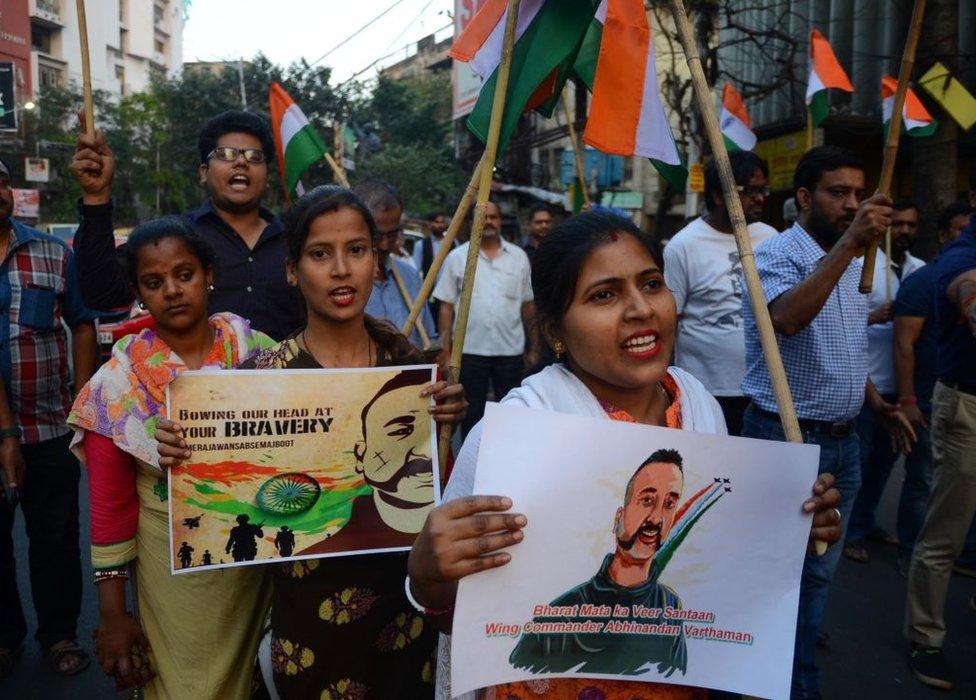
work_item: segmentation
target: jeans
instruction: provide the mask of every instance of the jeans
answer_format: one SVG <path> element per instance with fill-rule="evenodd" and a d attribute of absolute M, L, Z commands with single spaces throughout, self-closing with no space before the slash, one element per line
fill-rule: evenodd
<path fill-rule="evenodd" d="M 897 533 L 899 541 L 899 552 L 910 556 L 925 517 L 927 503 L 932 483 L 932 448 L 929 427 L 916 427 L 917 442 L 913 446 L 912 451 L 905 459 L 905 478 L 900 495 L 897 513 Z M 930 418 L 926 416 L 927 423 Z"/>
<path fill-rule="evenodd" d="M 461 425 L 462 439 L 483 416 L 490 386 L 495 400 L 499 401 L 510 391 L 519 385 L 522 378 L 524 366 L 523 356 L 486 356 L 463 354 L 460 370 L 460 381 L 464 388 L 469 407 L 466 416 Z"/>
<path fill-rule="evenodd" d="M 834 545 L 822 556 L 806 555 L 802 573 L 791 694 L 791 700 L 807 700 L 815 697 L 819 690 L 819 670 L 816 663 L 816 644 L 818 632 L 827 602 L 829 585 L 839 560 L 842 548 Z M 843 497 L 840 506 L 842 533 L 846 530 L 853 503 L 860 485 L 859 442 L 856 433 L 840 439 L 812 431 L 803 431 L 804 443 L 820 445 L 819 473 L 830 472 L 837 478 L 835 485 Z M 785 437 L 780 421 L 759 412 L 753 405 L 745 411 L 743 422 L 743 437 L 785 441 Z"/>
<path fill-rule="evenodd" d="M 860 444 L 861 485 L 853 506 L 847 536 L 849 542 L 860 541 L 876 529 L 875 512 L 893 467 L 899 455 L 891 447 L 889 434 L 885 428 L 877 423 L 873 412 L 866 404 L 862 409 L 856 421 L 856 428 Z M 897 397 L 887 395 L 883 397 L 886 402 L 893 403 L 897 401 Z M 916 526 L 916 531 L 921 524 L 920 520 Z"/>
<path fill-rule="evenodd" d="M 82 595 L 82 580 L 79 544 L 79 463 L 68 449 L 70 434 L 35 444 L 21 446 L 26 465 L 26 476 L 20 492 L 20 501 L 29 541 L 28 560 L 33 601 L 38 620 L 37 639 L 43 650 L 62 640 L 75 640 Z M 15 512 L 4 497 L 0 497 L 0 648 L 17 649 L 26 636 L 27 629 L 18 591 L 12 534 Z"/>

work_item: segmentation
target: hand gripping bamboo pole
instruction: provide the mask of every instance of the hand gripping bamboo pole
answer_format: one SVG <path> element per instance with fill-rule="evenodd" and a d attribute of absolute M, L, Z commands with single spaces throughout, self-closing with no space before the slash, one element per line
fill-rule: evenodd
<path fill-rule="evenodd" d="M 412 308 L 413 302 L 398 270 L 397 270 L 395 261 L 390 259 L 390 272 L 408 309 Z M 418 320 L 415 324 L 423 346 L 425 350 L 430 347 L 431 341 L 422 323 Z M 404 332 L 409 338 L 410 332 Z"/>
<path fill-rule="evenodd" d="M 497 77 L 484 159 L 481 165 L 477 199 L 460 299 L 457 307 L 451 354 L 447 377 L 449 384 L 458 382 L 468 319 L 486 214 L 507 92 L 520 0 L 508 0 L 503 49 Z M 446 459 L 450 445 L 452 430 L 445 425 L 440 432 L 439 454 L 441 465 L 441 479 L 445 476 Z"/>
<path fill-rule="evenodd" d="M 578 140 L 573 120 L 571 116 L 565 92 L 561 98 L 563 108 L 568 130 L 568 135 L 572 145 L 578 181 L 582 191 L 583 196 L 584 208 L 588 210 L 591 208 L 591 203 L 588 190 L 583 158 L 581 151 L 582 147 Z"/>
<path fill-rule="evenodd" d="M 417 321 L 435 286 L 439 272 L 447 256 L 451 252 L 453 243 L 470 209 L 477 191 L 481 170 L 485 162 L 485 152 L 475 169 L 454 214 L 449 227 L 425 277 L 421 288 L 413 302 L 407 320 L 401 330 L 404 335 L 408 335 L 410 330 Z"/>
<path fill-rule="evenodd" d="M 80 42 L 85 123 L 87 137 L 94 138 L 95 130 L 93 96 L 91 76 L 90 57 L 85 7 L 85 0 L 76 0 L 76 8 Z"/>
<path fill-rule="evenodd" d="M 883 164 L 877 192 L 889 195 L 895 167 L 902 123 L 902 112 L 908 85 L 910 81 L 924 15 L 926 0 L 915 0 L 911 21 L 902 59 L 885 148 Z M 877 244 L 870 244 L 866 248 L 859 288 L 861 292 L 866 294 L 872 291 L 877 251 Z M 885 234 L 890 238 L 890 230 Z"/>

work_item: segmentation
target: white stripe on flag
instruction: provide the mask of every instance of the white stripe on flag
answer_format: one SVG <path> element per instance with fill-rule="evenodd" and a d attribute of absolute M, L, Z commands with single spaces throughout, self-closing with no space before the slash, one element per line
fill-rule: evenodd
<path fill-rule="evenodd" d="M 723 104 L 720 117 L 720 125 L 722 133 L 737 145 L 742 150 L 750 151 L 755 147 L 757 139 L 754 133 L 736 116 L 726 109 Z"/>
<path fill-rule="evenodd" d="M 658 87 L 653 34 L 649 40 L 645 71 L 645 82 L 643 89 L 642 105 L 636 131 L 634 154 L 658 160 L 670 165 L 680 165 L 681 161 L 671 131 L 670 125 L 662 104 Z"/>
<path fill-rule="evenodd" d="M 607 12 L 608 4 L 608 0 L 602 0 L 601 3 L 597 9 L 595 16 L 596 20 L 605 25 L 606 21 Z"/>
<path fill-rule="evenodd" d="M 471 67 L 483 80 L 487 80 L 499 65 L 504 41 L 504 33 L 507 16 L 507 9 L 484 43 L 469 63 Z M 542 7 L 546 0 L 523 0 L 520 5 L 516 34 L 516 42 L 523 35 Z"/>
<path fill-rule="evenodd" d="M 810 105 L 812 97 L 815 93 L 826 89 L 822 81 L 816 71 L 811 68 L 805 99 L 806 104 Z"/>
<path fill-rule="evenodd" d="M 293 103 L 288 108 L 282 117 L 280 128 L 282 149 L 286 153 L 288 144 L 294 135 L 309 124 L 308 120 L 297 105 Z"/>

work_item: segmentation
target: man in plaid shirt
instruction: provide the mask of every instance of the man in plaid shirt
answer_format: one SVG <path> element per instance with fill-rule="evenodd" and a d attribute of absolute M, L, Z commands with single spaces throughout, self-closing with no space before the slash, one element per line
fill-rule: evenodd
<path fill-rule="evenodd" d="M 0 308 L 6 321 L 0 324 L 0 370 L 10 411 L 0 411 L 0 437 L 3 441 L 4 498 L 0 498 L 0 677 L 11 672 L 14 656 L 27 631 L 16 582 L 12 532 L 17 499 L 22 505 L 30 546 L 31 589 L 38 620 L 36 638 L 57 672 L 68 675 L 81 671 L 89 662 L 88 655 L 76 644 L 76 627 L 81 601 L 81 569 L 79 543 L 78 463 L 68 450 L 70 432 L 65 422 L 72 398 L 69 382 L 69 340 L 64 325 L 71 329 L 70 348 L 74 364 L 76 389 L 86 383 L 94 371 L 97 353 L 94 314 L 82 304 L 72 254 L 64 242 L 12 220 L 13 202 L 9 170 L 0 160 Z M 19 440 L 19 451 L 11 442 Z"/>
<path fill-rule="evenodd" d="M 844 530 L 861 481 L 859 444 L 853 423 L 865 404 L 905 451 L 909 450 L 913 436 L 910 425 L 897 407 L 884 401 L 867 376 L 867 304 L 858 287 L 862 266 L 857 258 L 869 244 L 875 244 L 891 223 L 891 201 L 881 193 L 864 200 L 865 179 L 863 164 L 854 154 L 836 147 L 826 146 L 809 150 L 798 163 L 794 178 L 794 190 L 799 211 L 797 222 L 789 229 L 763 242 L 755 251 L 756 262 L 805 442 L 820 445 L 820 472 L 832 472 L 843 499 L 839 509 Z M 830 582 L 842 549 L 836 546 L 821 557 L 807 555 L 802 573 L 791 696 L 792 700 L 815 700 L 820 697 L 815 649 Z M 746 373 L 741 387 L 751 401 L 743 419 L 743 437 L 785 440 L 747 291 L 743 299 L 746 346 Z"/>

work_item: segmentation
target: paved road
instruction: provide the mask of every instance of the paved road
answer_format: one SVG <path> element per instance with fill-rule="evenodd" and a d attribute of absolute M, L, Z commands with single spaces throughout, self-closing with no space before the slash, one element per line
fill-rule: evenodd
<path fill-rule="evenodd" d="M 968 598 L 976 594 L 976 579 L 953 578 L 947 609 L 950 632 L 945 651 L 958 670 L 957 688 L 949 694 L 925 688 L 912 677 L 906 661 L 906 646 L 901 634 L 906 579 L 898 573 L 894 548 L 878 545 L 870 548 L 872 562 L 865 565 L 842 560 L 827 610 L 825 628 L 831 635 L 830 649 L 821 654 L 824 697 L 833 700 L 925 700 L 929 698 L 975 698 L 976 691 L 976 614 L 968 609 Z M 28 644 L 14 675 L 0 686 L 0 697 L 27 700 L 89 700 L 126 697 L 113 691 L 114 685 L 94 664 L 77 678 L 63 679 L 50 673 L 33 644 Z M 89 647 L 88 633 L 96 626 L 97 615 L 95 591 L 86 566 L 83 611 L 79 626 L 79 636 L 84 646 Z M 893 530 L 895 501 L 903 474 L 896 472 L 885 494 L 879 516 L 882 527 Z M 20 521 L 14 535 L 20 562 L 26 560 L 26 538 Z M 26 567 L 21 567 L 19 581 L 22 597 L 30 590 Z M 83 508 L 82 533 L 88 533 L 87 514 Z M 33 614 L 28 604 L 29 624 L 33 630 Z M 82 484 L 82 504 L 88 497 Z M 83 561 L 88 543 L 87 536 L 83 546 Z"/>

